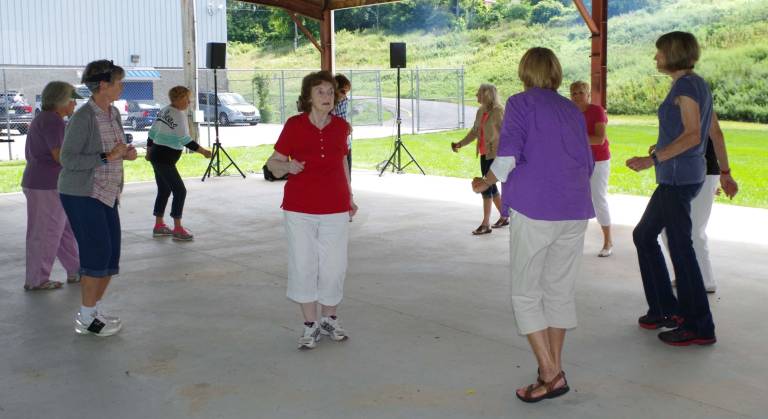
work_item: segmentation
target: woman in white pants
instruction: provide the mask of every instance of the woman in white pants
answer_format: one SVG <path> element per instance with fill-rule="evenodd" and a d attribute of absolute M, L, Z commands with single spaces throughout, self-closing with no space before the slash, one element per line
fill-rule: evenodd
<path fill-rule="evenodd" d="M 721 129 L 715 112 L 713 112 L 713 120 L 710 130 L 710 135 L 705 154 L 707 165 L 707 174 L 701 190 L 691 203 L 692 237 L 693 247 L 700 267 L 705 288 L 707 293 L 716 293 L 717 285 L 714 275 L 710 258 L 706 231 L 715 197 L 720 187 L 728 197 L 732 199 L 738 191 L 738 185 L 731 175 L 730 167 L 723 133 Z M 662 231 L 663 243 L 667 246 L 667 240 L 666 231 Z"/>
<path fill-rule="evenodd" d="M 579 275 L 587 220 L 594 216 L 589 190 L 593 164 L 592 154 L 589 148 L 584 120 L 578 108 L 570 101 L 556 92 L 562 81 L 562 68 L 555 54 L 547 48 L 532 48 L 525 53 L 519 64 L 518 74 L 526 90 L 510 97 L 505 108 L 497 157 L 485 177 L 473 179 L 474 192 L 481 193 L 499 180 L 503 183 L 502 201 L 505 207 L 510 209 L 510 298 L 519 334 L 527 336 L 540 370 L 535 383 L 518 389 L 515 395 L 523 401 L 531 403 L 560 396 L 568 392 L 569 388 L 562 366 L 562 353 L 566 331 L 576 327 L 575 282 Z"/>
<path fill-rule="evenodd" d="M 306 75 L 303 81 L 298 104 L 302 113 L 288 119 L 275 146 L 275 151 L 268 161 L 268 168 L 278 178 L 288 174 L 282 205 L 288 242 L 288 274 L 287 297 L 300 304 L 304 320 L 303 333 L 298 340 L 300 349 L 312 349 L 323 334 L 335 341 L 342 341 L 348 338 L 337 317 L 337 308 L 343 298 L 343 285 L 346 273 L 349 222 L 358 209 L 352 197 L 347 159 L 347 139 L 350 129 L 346 121 L 330 113 L 335 105 L 336 80 L 327 70 Z M 320 308 L 320 318 L 318 322 L 318 304 Z"/>
<path fill-rule="evenodd" d="M 583 113 L 587 127 L 587 131 L 595 163 L 594 171 L 590 179 L 591 197 L 597 220 L 602 229 L 604 241 L 603 246 L 597 256 L 606 258 L 612 254 L 611 221 L 609 207 L 607 199 L 608 183 L 610 172 L 610 155 L 609 142 L 606 134 L 607 116 L 605 111 L 601 106 L 589 103 L 591 93 L 589 84 L 583 81 L 575 81 L 570 86 L 571 99 Z"/>

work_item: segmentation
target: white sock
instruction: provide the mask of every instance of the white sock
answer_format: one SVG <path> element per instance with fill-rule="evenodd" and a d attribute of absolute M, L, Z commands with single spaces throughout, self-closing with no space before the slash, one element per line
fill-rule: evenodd
<path fill-rule="evenodd" d="M 96 316 L 97 310 L 96 306 L 91 307 L 81 306 L 80 310 L 80 314 L 81 318 L 90 324 L 89 320 L 93 319 Z"/>

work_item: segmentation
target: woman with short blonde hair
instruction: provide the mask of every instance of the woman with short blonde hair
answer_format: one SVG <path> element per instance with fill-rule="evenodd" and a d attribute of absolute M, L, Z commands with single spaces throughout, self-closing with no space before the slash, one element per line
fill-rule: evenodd
<path fill-rule="evenodd" d="M 477 139 L 476 154 L 480 156 L 480 162 L 481 176 L 485 176 L 494 161 L 498 147 L 498 141 L 503 113 L 503 108 L 499 102 L 497 90 L 493 84 L 484 83 L 479 86 L 476 95 L 477 101 L 480 105 L 472 128 L 460 142 L 451 142 L 451 148 L 454 152 Z M 483 201 L 483 219 L 479 227 L 472 232 L 473 235 L 481 235 L 491 233 L 493 228 L 499 228 L 508 225 L 508 217 L 503 212 L 500 193 L 495 184 L 482 193 Z M 501 216 L 491 227 L 490 222 L 491 207 L 493 203 Z"/>
<path fill-rule="evenodd" d="M 501 179 L 504 206 L 510 209 L 510 298 L 519 333 L 527 336 L 538 363 L 539 373 L 535 383 L 517 390 L 517 397 L 526 402 L 534 402 L 563 395 L 569 391 L 561 359 L 566 330 L 576 327 L 575 280 L 579 275 L 587 220 L 595 215 L 589 194 L 593 162 L 583 116 L 576 105 L 556 92 L 562 80 L 562 70 L 555 54 L 547 48 L 532 48 L 525 53 L 520 62 L 518 73 L 526 91 L 510 97 L 506 103 L 497 156 L 486 177 L 473 179 L 473 189 L 480 193 Z"/>
<path fill-rule="evenodd" d="M 602 248 L 598 253 L 598 257 L 607 257 L 612 255 L 611 219 L 607 197 L 609 175 L 610 177 L 610 154 L 609 143 L 606 132 L 606 127 L 608 120 L 606 112 L 600 105 L 590 103 L 590 85 L 583 81 L 575 81 L 570 86 L 570 93 L 571 99 L 584 115 L 589 140 L 595 163 L 595 168 L 591 178 L 591 192 L 592 202 L 597 215 L 597 220 L 601 228 L 604 240 Z"/>

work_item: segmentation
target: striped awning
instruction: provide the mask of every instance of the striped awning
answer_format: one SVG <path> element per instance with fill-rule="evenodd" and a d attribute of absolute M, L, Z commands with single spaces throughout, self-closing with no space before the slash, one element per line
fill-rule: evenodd
<path fill-rule="evenodd" d="M 138 69 L 134 68 L 132 69 L 126 69 L 125 80 L 158 80 L 162 77 L 159 72 L 153 68 L 144 68 Z"/>

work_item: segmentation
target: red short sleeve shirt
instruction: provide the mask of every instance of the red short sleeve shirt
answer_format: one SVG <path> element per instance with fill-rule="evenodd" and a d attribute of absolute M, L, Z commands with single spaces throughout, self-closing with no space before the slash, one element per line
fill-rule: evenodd
<path fill-rule="evenodd" d="M 607 124 L 608 120 L 605 110 L 601 107 L 590 103 L 587 108 L 583 113 L 584 115 L 588 133 L 590 136 L 595 134 L 595 123 L 602 123 Z M 595 161 L 604 161 L 610 159 L 609 141 L 606 137 L 606 141 L 600 145 L 591 145 L 591 147 Z"/>
<path fill-rule="evenodd" d="M 281 206 L 284 210 L 312 214 L 330 214 L 350 211 L 350 192 L 343 163 L 348 152 L 347 143 L 348 125 L 343 119 L 332 115 L 330 123 L 321 130 L 310 122 L 308 113 L 303 113 L 288 119 L 275 145 L 275 150 L 280 153 L 304 164 L 304 171 L 295 175 L 289 175 L 284 190 L 284 198 Z"/>

